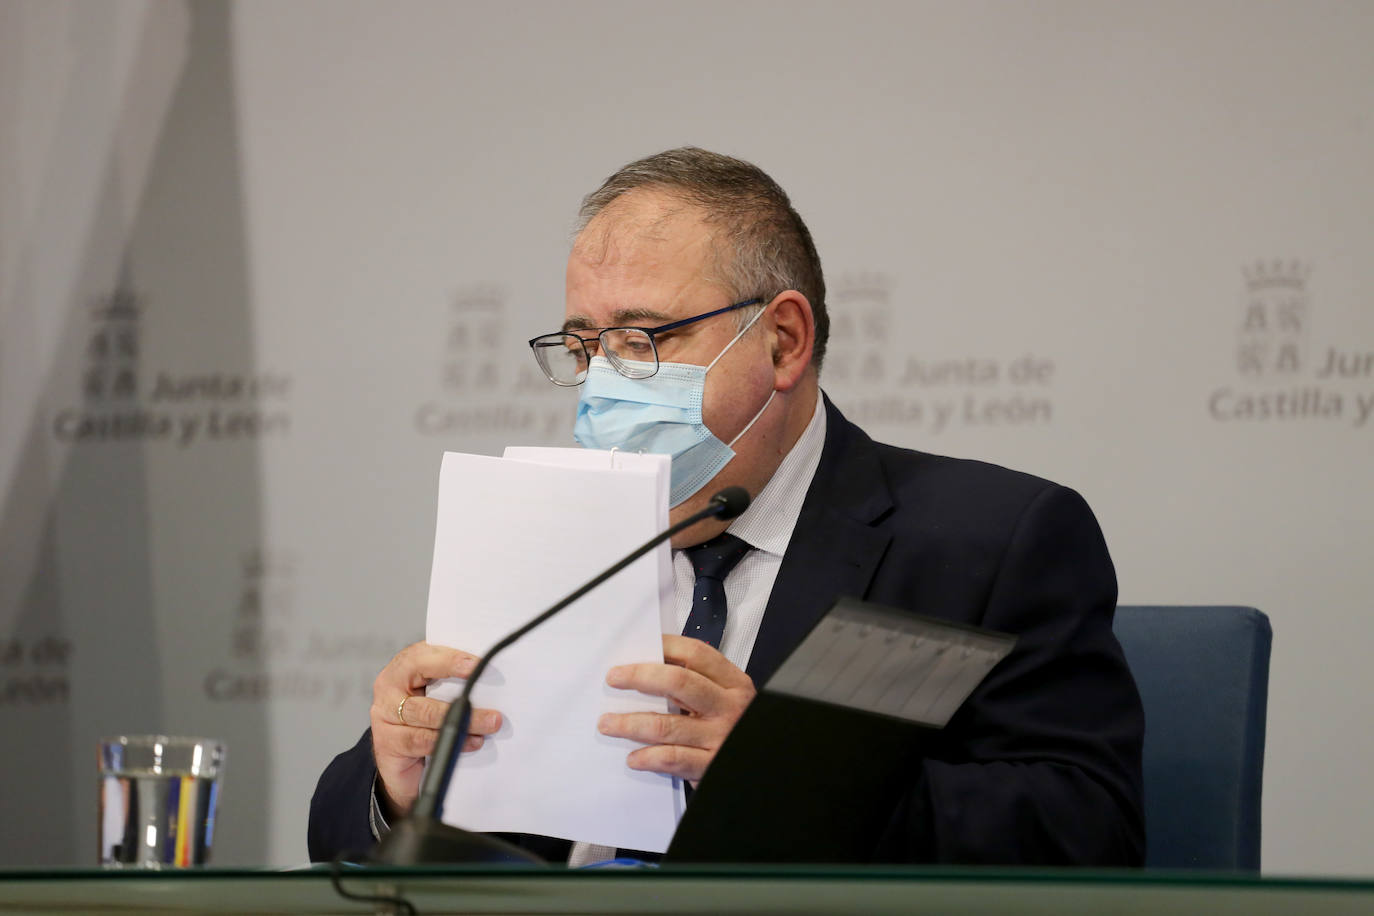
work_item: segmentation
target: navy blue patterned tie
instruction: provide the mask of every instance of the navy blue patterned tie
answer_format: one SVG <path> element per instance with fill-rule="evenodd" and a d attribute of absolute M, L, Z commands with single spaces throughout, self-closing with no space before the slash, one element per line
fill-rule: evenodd
<path fill-rule="evenodd" d="M 691 608 L 682 635 L 702 640 L 719 650 L 727 619 L 727 605 L 724 581 L 730 572 L 751 548 L 749 544 L 727 532 L 703 544 L 686 548 L 685 553 L 691 561 L 696 576 Z"/>

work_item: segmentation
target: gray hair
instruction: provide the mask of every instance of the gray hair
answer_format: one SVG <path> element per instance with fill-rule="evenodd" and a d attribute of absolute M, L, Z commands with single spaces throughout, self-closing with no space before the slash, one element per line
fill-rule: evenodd
<path fill-rule="evenodd" d="M 821 263 L 810 233 L 785 192 L 771 177 L 749 162 L 694 147 L 684 147 L 655 154 L 622 167 L 582 201 L 577 226 L 579 234 L 606 207 L 626 192 L 640 188 L 661 188 L 685 203 L 704 210 L 706 223 L 721 230 L 713 241 L 713 252 L 720 277 L 736 299 L 760 298 L 767 302 L 786 289 L 801 292 L 811 304 L 815 323 L 815 339 L 812 362 L 819 371 L 826 350 L 829 328 Z M 749 316 L 753 310 L 745 310 L 741 317 Z"/>

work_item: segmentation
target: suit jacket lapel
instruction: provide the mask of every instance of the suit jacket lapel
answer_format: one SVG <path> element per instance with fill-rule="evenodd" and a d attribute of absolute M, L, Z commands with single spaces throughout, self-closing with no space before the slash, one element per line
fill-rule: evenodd
<path fill-rule="evenodd" d="M 873 441 L 848 422 L 826 397 L 827 432 L 821 458 L 775 582 L 746 671 L 760 688 L 840 595 L 864 597 L 890 541 L 890 535 L 874 526 L 894 506 Z"/>

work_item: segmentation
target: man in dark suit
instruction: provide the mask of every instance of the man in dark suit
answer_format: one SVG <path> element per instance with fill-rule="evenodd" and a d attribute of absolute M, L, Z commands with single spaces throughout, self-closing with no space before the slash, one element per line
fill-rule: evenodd
<path fill-rule="evenodd" d="M 576 435 L 583 445 L 664 451 L 673 455 L 672 520 L 697 512 L 720 487 L 740 484 L 757 498 L 736 522 L 704 522 L 673 540 L 683 634 L 664 636 L 665 663 L 626 666 L 607 673 L 610 686 L 668 697 L 688 715 L 606 715 L 595 728 L 645 745 L 627 757 L 629 767 L 699 780 L 756 692 L 837 596 L 845 595 L 1017 634 L 1019 643 L 933 741 L 901 792 L 885 835 L 875 838 L 874 858 L 913 862 L 1135 865 L 1143 860 L 1140 760 L 1143 718 L 1136 690 L 1110 628 L 1117 593 L 1113 568 L 1097 523 L 1079 495 L 1046 481 L 978 462 L 947 459 L 874 443 L 818 393 L 828 327 L 820 262 L 805 226 L 780 188 L 754 165 L 700 150 L 683 148 L 626 165 L 584 201 L 580 231 L 568 263 L 564 329 L 531 342 L 541 366 L 555 384 L 581 385 Z M 422 757 L 431 749 L 445 705 L 421 695 L 430 679 L 470 674 L 475 659 L 462 651 L 420 643 L 401 651 L 376 679 L 370 732 L 326 769 L 311 805 L 311 858 L 364 848 L 415 800 Z M 723 585 L 730 613 L 711 622 L 692 616 L 694 576 L 702 550 L 734 552 Z M 501 727 L 499 710 L 475 713 L 469 750 Z M 569 860 L 577 864 L 609 852 L 578 843 Z M 534 843 L 548 857 L 567 848 Z"/>

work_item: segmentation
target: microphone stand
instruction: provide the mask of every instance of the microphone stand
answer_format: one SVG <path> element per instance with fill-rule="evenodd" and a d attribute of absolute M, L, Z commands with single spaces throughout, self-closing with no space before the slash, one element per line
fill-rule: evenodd
<path fill-rule="evenodd" d="M 741 487 L 729 487 L 713 496 L 708 506 L 653 537 L 621 560 L 495 644 L 484 654 L 465 683 L 460 695 L 446 713 L 429 765 L 425 770 L 419 795 L 408 817 L 390 830 L 380 841 L 369 859 L 372 863 L 400 866 L 462 862 L 474 863 L 547 864 L 537 856 L 496 836 L 453 827 L 439 820 L 440 810 L 469 729 L 472 710 L 469 697 L 473 686 L 498 653 L 674 535 L 708 518 L 735 518 L 749 505 L 749 494 Z"/>

